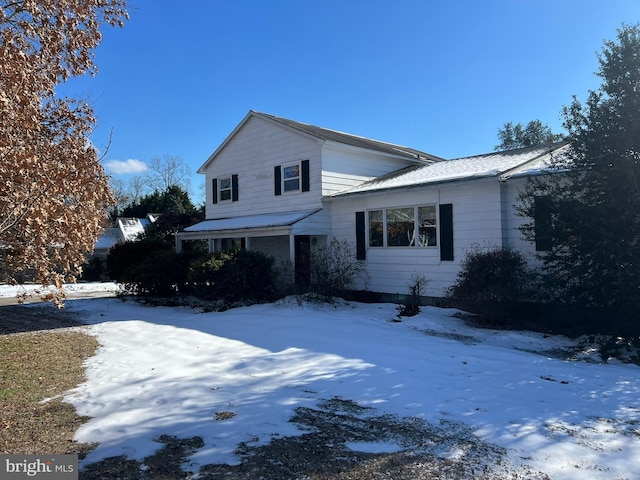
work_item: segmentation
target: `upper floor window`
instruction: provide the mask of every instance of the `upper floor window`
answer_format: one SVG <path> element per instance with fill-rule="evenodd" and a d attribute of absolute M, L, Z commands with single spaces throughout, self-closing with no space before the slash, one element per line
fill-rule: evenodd
<path fill-rule="evenodd" d="M 437 246 L 437 218 L 435 205 L 420 206 L 373 210 L 369 211 L 369 247 L 375 247 L 417 246 L 421 247 Z"/>
<path fill-rule="evenodd" d="M 231 176 L 227 177 L 222 177 L 218 179 L 219 184 L 218 187 L 218 191 L 219 201 L 228 201 L 232 199 L 232 181 Z"/>
<path fill-rule="evenodd" d="M 220 202 L 225 202 L 230 201 L 234 202 L 239 200 L 238 175 L 234 175 L 226 176 L 212 179 L 212 201 L 215 205 Z"/>
<path fill-rule="evenodd" d="M 306 192 L 310 190 L 309 160 L 302 160 L 300 161 L 274 166 L 274 191 L 275 195 L 280 195 L 288 193 Z"/>
<path fill-rule="evenodd" d="M 287 165 L 283 165 L 282 170 L 283 174 L 282 177 L 283 192 L 300 192 L 301 169 L 299 161 L 298 163 Z"/>

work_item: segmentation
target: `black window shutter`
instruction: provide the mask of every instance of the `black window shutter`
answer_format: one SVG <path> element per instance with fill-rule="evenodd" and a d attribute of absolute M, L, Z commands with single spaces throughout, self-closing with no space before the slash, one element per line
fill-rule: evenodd
<path fill-rule="evenodd" d="M 309 164 L 310 166 L 309 160 L 303 160 L 301 163 L 301 178 L 302 192 L 306 192 L 310 190 L 310 185 Z"/>
<path fill-rule="evenodd" d="M 212 181 L 212 203 L 217 205 L 218 201 L 217 182 L 217 178 L 213 178 Z"/>
<path fill-rule="evenodd" d="M 536 251 L 548 251 L 552 250 L 552 227 L 551 212 L 552 208 L 551 199 L 549 196 L 536 196 L 534 199 L 534 224 L 535 246 Z"/>
<path fill-rule="evenodd" d="M 239 197 L 238 186 L 238 176 L 239 175 L 236 174 L 232 175 L 232 201 L 238 201 Z"/>
<path fill-rule="evenodd" d="M 356 258 L 359 260 L 366 260 L 366 247 L 365 224 L 365 212 L 355 212 L 356 222 Z"/>
<path fill-rule="evenodd" d="M 274 169 L 274 192 L 276 196 L 281 195 L 282 191 L 281 168 L 281 166 L 275 166 Z"/>
<path fill-rule="evenodd" d="M 440 231 L 440 257 L 441 261 L 454 261 L 453 236 L 453 217 L 452 204 L 441 204 L 439 207 Z"/>

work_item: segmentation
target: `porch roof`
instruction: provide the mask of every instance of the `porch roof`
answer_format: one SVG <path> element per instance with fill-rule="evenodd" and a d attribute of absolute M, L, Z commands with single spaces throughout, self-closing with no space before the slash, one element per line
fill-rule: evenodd
<path fill-rule="evenodd" d="M 320 210 L 306 210 L 302 211 L 286 212 L 242 216 L 218 219 L 206 220 L 186 228 L 182 231 L 188 234 L 192 234 L 240 230 L 264 229 L 291 226 L 319 211 Z"/>

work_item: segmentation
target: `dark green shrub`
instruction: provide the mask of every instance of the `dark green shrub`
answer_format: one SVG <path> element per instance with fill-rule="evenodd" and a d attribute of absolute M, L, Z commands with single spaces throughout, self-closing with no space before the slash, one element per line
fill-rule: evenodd
<path fill-rule="evenodd" d="M 107 271 L 110 278 L 123 284 L 130 293 L 168 297 L 184 291 L 187 281 L 190 252 L 176 253 L 173 245 L 158 238 L 144 238 L 138 241 L 119 244 L 114 247 L 107 258 Z"/>
<path fill-rule="evenodd" d="M 527 262 L 521 253 L 505 248 L 495 248 L 484 251 L 477 249 L 469 252 L 461 264 L 462 268 L 458 275 L 455 283 L 448 291 L 448 296 L 458 305 L 482 316 L 485 320 L 502 323 L 515 313 L 518 302 L 533 300 L 536 275 L 527 266 Z"/>
<path fill-rule="evenodd" d="M 167 242 L 156 238 L 146 238 L 139 241 L 119 243 L 112 248 L 107 258 L 107 272 L 110 278 L 118 282 L 126 282 L 130 280 L 131 276 L 131 267 L 139 262 L 148 255 L 158 251 L 169 249 Z"/>
<path fill-rule="evenodd" d="M 215 252 L 204 259 L 200 259 L 191 263 L 190 274 L 190 279 L 194 286 L 193 294 L 208 299 L 223 299 L 229 301 L 236 301 L 244 299 L 259 300 L 266 300 L 274 298 L 274 259 L 260 252 L 239 249 L 228 252 Z"/>
<path fill-rule="evenodd" d="M 131 279 L 126 283 L 132 286 L 135 293 L 164 297 L 171 297 L 182 291 L 187 280 L 188 267 L 183 261 L 182 255 L 178 254 L 173 250 L 160 250 L 147 255 L 131 267 Z"/>
<path fill-rule="evenodd" d="M 88 262 L 82 267 L 82 271 L 81 280 L 92 282 L 100 281 L 104 279 L 105 273 L 105 261 L 99 257 L 95 256 L 90 258 Z"/>

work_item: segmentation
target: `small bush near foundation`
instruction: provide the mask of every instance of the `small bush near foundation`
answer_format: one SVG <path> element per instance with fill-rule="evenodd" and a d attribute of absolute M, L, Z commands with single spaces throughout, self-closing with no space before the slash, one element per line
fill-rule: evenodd
<path fill-rule="evenodd" d="M 366 275 L 366 266 L 364 262 L 356 259 L 355 251 L 352 243 L 346 240 L 340 240 L 333 237 L 328 245 L 311 252 L 311 291 L 324 298 L 330 298 L 341 295 L 345 291 L 351 289 L 359 279 Z"/>
<path fill-rule="evenodd" d="M 422 274 L 414 273 L 409 284 L 409 291 L 402 303 L 397 306 L 399 316 L 412 316 L 417 315 L 420 311 L 421 298 L 428 283 L 428 281 Z"/>
<path fill-rule="evenodd" d="M 296 293 L 295 276 L 295 267 L 292 261 L 286 260 L 281 260 L 274 268 L 274 279 L 273 288 L 278 297 L 285 297 Z"/>
<path fill-rule="evenodd" d="M 503 323 L 511 316 L 515 314 L 514 309 L 517 302 L 532 300 L 535 292 L 536 274 L 527 268 L 527 262 L 521 253 L 505 248 L 496 248 L 486 251 L 476 249 L 467 254 L 462 263 L 462 268 L 455 283 L 448 291 L 448 296 L 460 307 L 478 314 L 486 320 L 498 323 Z"/>

